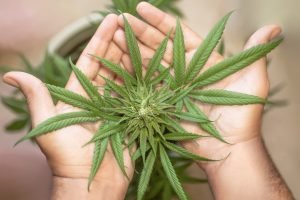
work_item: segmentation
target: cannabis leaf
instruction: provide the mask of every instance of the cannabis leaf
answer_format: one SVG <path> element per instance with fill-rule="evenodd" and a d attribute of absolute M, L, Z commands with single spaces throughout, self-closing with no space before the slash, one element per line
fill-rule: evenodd
<path fill-rule="evenodd" d="M 124 17 L 125 29 L 125 34 L 129 51 L 131 59 L 132 64 L 134 68 L 136 74 L 137 80 L 141 81 L 142 79 L 142 61 L 140 52 L 138 44 L 132 29 L 130 25 L 129 24 L 128 20 Z"/>
<path fill-rule="evenodd" d="M 190 152 L 181 147 L 177 142 L 200 139 L 206 137 L 212 137 L 226 143 L 212 121 L 196 104 L 236 105 L 265 104 L 267 100 L 253 95 L 218 89 L 209 89 L 203 90 L 203 87 L 214 83 L 244 68 L 264 56 L 281 43 L 282 39 L 277 39 L 265 44 L 259 45 L 231 57 L 213 66 L 201 74 L 201 70 L 213 52 L 221 38 L 231 12 L 217 23 L 197 50 L 190 63 L 186 65 L 184 35 L 179 20 L 177 20 L 173 49 L 173 63 L 172 68 L 165 68 L 161 63 L 166 50 L 170 35 L 165 38 L 157 49 L 144 74 L 143 70 L 141 55 L 135 35 L 128 21 L 124 15 L 124 26 L 127 45 L 134 70 L 133 76 L 118 64 L 113 63 L 96 55 L 92 55 L 102 64 L 124 80 L 122 86 L 107 78 L 101 77 L 105 80 L 104 95 L 100 94 L 97 87 L 89 79 L 77 66 L 70 62 L 71 68 L 88 96 L 85 97 L 57 86 L 46 84 L 53 98 L 80 109 L 81 111 L 57 115 L 41 123 L 18 142 L 52 132 L 65 127 L 86 122 L 100 122 L 100 127 L 85 146 L 94 143 L 95 149 L 88 184 L 88 189 L 101 165 L 109 142 L 115 158 L 124 175 L 129 179 L 127 175 L 123 152 L 124 148 L 132 149 L 136 146 L 136 151 L 131 154 L 132 162 L 140 162 L 142 167 L 137 190 L 137 199 L 142 200 L 147 192 L 148 186 L 152 179 L 151 174 L 157 172 L 156 165 L 161 165 L 163 170 L 160 175 L 166 178 L 154 192 L 163 191 L 162 198 L 170 198 L 174 190 L 181 200 L 186 200 L 187 197 L 180 183 L 186 180 L 197 182 L 204 181 L 192 178 L 182 172 L 191 164 L 191 160 L 202 162 L 208 162 L 217 161 Z M 181 126 L 182 121 L 187 121 L 196 125 L 207 133 L 207 135 L 199 135 L 190 133 Z M 15 102 L 7 103 L 16 112 L 24 112 Z M 171 159 L 179 160 L 179 158 L 185 162 L 181 166 L 173 165 Z M 122 1 L 116 1 L 123 10 L 128 6 Z M 23 121 L 17 121 L 20 125 L 22 125 Z M 134 5 L 137 1 L 131 1 Z"/>
<path fill-rule="evenodd" d="M 102 99 L 98 91 L 98 90 L 92 83 L 84 74 L 81 70 L 79 70 L 77 66 L 73 64 L 72 60 L 70 58 L 70 63 L 74 73 L 75 73 L 76 76 L 80 83 L 91 99 L 93 101 L 98 103 L 102 103 Z"/>
<path fill-rule="evenodd" d="M 92 101 L 78 94 L 71 92 L 70 91 L 63 88 L 48 84 L 46 85 L 53 98 L 73 106 L 79 108 L 91 111 L 98 112 L 99 112 L 99 109 L 94 105 Z"/>
<path fill-rule="evenodd" d="M 163 40 L 161 44 L 156 51 L 148 66 L 148 70 L 147 71 L 144 79 L 147 84 L 149 81 L 160 66 L 160 64 L 166 51 L 167 46 L 169 39 L 169 33 L 168 36 Z"/>
<path fill-rule="evenodd" d="M 156 158 L 156 157 L 154 153 L 155 152 L 151 152 L 148 156 L 146 162 L 145 161 L 145 166 L 141 174 L 138 187 L 137 199 L 140 200 L 142 199 L 145 193 L 151 177 L 151 175 Z"/>
<path fill-rule="evenodd" d="M 268 53 L 278 46 L 283 40 L 283 38 L 279 38 L 265 44 L 261 44 L 244 51 L 227 59 L 226 59 L 219 63 L 211 67 L 207 70 L 198 76 L 194 82 L 194 83 L 197 87 L 201 87 L 209 85 L 214 83 L 240 70 L 248 66 L 257 60 L 263 57 Z"/>
<path fill-rule="evenodd" d="M 125 168 L 123 152 L 122 141 L 119 133 L 117 133 L 110 136 L 111 145 L 116 159 L 124 175 L 129 179 L 126 173 Z"/>
<path fill-rule="evenodd" d="M 162 144 L 166 147 L 172 151 L 173 151 L 183 156 L 184 157 L 194 160 L 203 161 L 212 161 L 211 159 L 205 158 L 192 153 L 186 150 L 181 147 L 179 147 L 179 146 L 172 143 L 163 141 Z"/>
<path fill-rule="evenodd" d="M 188 67 L 187 72 L 185 79 L 186 83 L 188 83 L 194 79 L 198 74 L 205 64 L 209 58 L 211 54 L 217 45 L 221 38 L 227 22 L 232 12 L 231 12 L 225 16 L 221 21 L 216 24 L 205 39 L 197 50 L 192 59 Z"/>
<path fill-rule="evenodd" d="M 106 151 L 107 149 L 108 142 L 108 138 L 106 138 L 100 141 L 101 140 L 99 140 L 95 142 L 95 148 L 93 157 L 93 161 L 90 174 L 88 180 L 88 189 L 89 189 L 92 182 L 96 174 L 97 173 L 103 159 Z"/>
<path fill-rule="evenodd" d="M 122 68 L 120 65 L 116 64 L 113 63 L 108 60 L 107 60 L 95 55 L 90 55 L 94 57 L 102 63 L 103 65 L 116 74 L 120 77 L 124 78 L 124 81 L 131 82 L 133 85 L 136 81 L 132 75 Z"/>
<path fill-rule="evenodd" d="M 187 133 L 168 133 L 170 134 L 165 134 L 164 136 L 166 140 L 177 141 L 192 140 L 201 138 L 202 136 L 197 134 Z"/>
<path fill-rule="evenodd" d="M 9 97 L 2 97 L 1 99 L 3 104 L 12 111 L 16 113 L 25 114 L 26 114 L 26 106 L 25 108 L 24 103 L 26 103 L 26 101 L 22 99 L 22 100 L 17 98 Z"/>
<path fill-rule="evenodd" d="M 47 133 L 69 126 L 80 123 L 89 122 L 94 122 L 99 120 L 99 117 L 94 113 L 86 111 L 81 111 L 79 112 L 67 113 L 58 115 L 47 120 L 41 123 L 15 144 L 16 145 L 25 140 Z"/>
<path fill-rule="evenodd" d="M 204 103 L 220 105 L 237 105 L 258 104 L 263 104 L 267 102 L 265 99 L 252 95 L 236 92 L 224 90 L 201 90 L 197 91 L 194 91 L 190 93 L 190 97 L 191 97 L 200 101 Z"/>
<path fill-rule="evenodd" d="M 117 6 L 117 9 L 122 10 L 126 10 L 127 8 L 126 2 L 123 0 L 112 0 L 115 6 Z"/>
<path fill-rule="evenodd" d="M 187 200 L 186 194 L 185 193 L 176 175 L 176 173 L 168 156 L 163 146 L 161 145 L 159 146 L 160 154 L 160 159 L 163 167 L 168 179 L 169 179 L 170 183 L 175 191 L 178 195 L 181 200 Z"/>
<path fill-rule="evenodd" d="M 208 122 L 206 123 L 201 123 L 199 124 L 200 128 L 208 133 L 214 137 L 225 143 L 227 143 L 222 137 L 221 135 L 212 122 Z M 196 114 L 202 117 L 203 118 L 208 120 L 208 118 L 189 98 L 185 98 L 184 101 L 186 107 L 189 112 Z"/>
<path fill-rule="evenodd" d="M 177 19 L 176 32 L 175 31 L 174 41 L 173 60 L 173 64 L 175 76 L 175 79 L 177 86 L 181 86 L 182 85 L 184 81 L 185 71 L 185 48 L 183 31 L 182 30 L 179 19 Z"/>

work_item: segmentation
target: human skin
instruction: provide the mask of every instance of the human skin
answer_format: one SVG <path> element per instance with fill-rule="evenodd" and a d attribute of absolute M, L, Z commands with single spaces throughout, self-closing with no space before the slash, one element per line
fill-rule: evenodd
<path fill-rule="evenodd" d="M 274 165 L 264 145 L 261 133 L 261 126 L 263 110 L 263 105 L 233 106 L 214 106 L 198 104 L 199 108 L 203 110 L 210 119 L 216 119 L 214 123 L 224 139 L 231 144 L 223 143 L 213 138 L 203 138 L 196 141 L 183 143 L 184 147 L 196 154 L 215 159 L 228 158 L 217 162 L 203 163 L 198 164 L 207 174 L 210 186 L 216 199 L 275 199 L 294 199 L 287 186 Z M 170 31 L 175 29 L 176 23 L 176 19 L 154 7 L 147 3 L 143 2 L 138 5 L 137 10 L 139 14 L 144 20 L 144 22 L 128 14 L 125 14 L 135 33 L 140 42 L 140 47 L 145 67 L 155 50 Z M 266 58 L 262 58 L 244 69 L 214 84 L 209 86 L 209 88 L 216 89 L 223 89 L 250 94 L 266 98 L 269 92 L 269 82 L 266 63 Z M 269 25 L 261 28 L 252 35 L 246 44 L 244 48 L 247 49 L 257 45 L 265 43 L 277 37 L 281 32 L 281 28 L 276 25 Z M 195 33 L 188 27 L 182 23 L 185 38 L 187 62 L 190 61 L 197 48 L 202 43 L 202 38 Z M 213 65 L 225 59 L 215 51 L 206 64 L 203 70 L 204 71 Z M 125 39 L 124 34 L 124 30 L 120 29 L 115 34 L 114 41 L 127 53 L 126 46 L 122 46 Z M 169 42 L 163 65 L 169 66 L 172 61 L 172 43 L 173 33 Z M 205 134 L 197 125 L 190 123 L 182 123 L 183 127 L 189 132 L 201 134 Z M 119 16 L 119 23 L 123 28 L 124 22 L 122 16 Z"/>
<path fill-rule="evenodd" d="M 94 147 L 93 143 L 83 148 L 82 146 L 89 141 L 99 125 L 92 123 L 84 126 L 78 125 L 72 126 L 35 138 L 41 150 L 45 155 L 53 174 L 53 190 L 51 199 L 56 200 L 76 199 L 80 200 L 85 199 L 89 200 L 100 199 L 107 199 L 112 200 L 123 199 L 127 191 L 129 181 L 123 175 L 116 161 L 110 148 L 106 153 L 99 170 L 91 186 L 90 191 L 87 190 L 88 179 L 91 166 Z M 113 78 L 116 82 L 120 82 L 120 79 L 113 77 L 113 74 L 103 67 L 88 54 L 95 54 L 117 63 L 121 62 L 124 53 L 115 44 L 112 40 L 115 32 L 118 28 L 117 15 L 110 14 L 106 17 L 85 49 L 77 62 L 77 66 L 92 80 L 94 84 L 100 86 L 104 84 L 104 81 L 98 74 L 108 78 Z M 60 102 L 55 106 L 48 91 L 44 84 L 38 79 L 28 74 L 21 72 L 10 72 L 4 75 L 3 80 L 8 84 L 21 89 L 26 97 L 32 119 L 33 127 L 45 120 L 58 114 L 76 110 L 75 108 Z M 66 86 L 67 89 L 85 96 L 87 96 L 74 74 L 72 74 Z M 131 179 L 133 174 L 133 167 L 128 150 L 124 150 L 124 156 L 127 174 Z"/>
<path fill-rule="evenodd" d="M 194 153 L 211 158 L 217 159 L 224 158 L 230 153 L 229 157 L 221 161 L 198 165 L 207 173 L 210 185 L 216 199 L 292 199 L 292 196 L 283 180 L 275 168 L 264 147 L 261 136 L 261 121 L 263 106 L 259 105 L 241 106 L 243 107 L 204 106 L 199 104 L 200 108 L 212 119 L 219 119 L 214 123 L 226 141 L 230 142 L 232 145 L 225 144 L 215 139 L 208 138 L 182 144 L 183 146 Z M 110 150 L 107 153 L 92 185 L 90 192 L 87 191 L 87 181 L 92 160 L 93 145 L 81 148 L 89 140 L 99 124 L 90 124 L 86 126 L 73 126 L 38 137 L 37 142 L 45 155 L 52 170 L 54 182 L 52 200 L 67 199 L 124 199 L 129 182 L 122 174 Z M 99 56 L 121 64 L 130 71 L 132 70 L 128 54 L 123 29 L 123 19 L 114 15 L 107 16 L 83 53 L 77 63 L 81 70 L 97 85 L 103 85 L 104 81 L 97 74 L 112 78 L 112 74 L 87 54 L 95 54 Z M 30 75 L 20 72 L 9 72 L 4 77 L 5 82 L 22 90 L 27 99 L 34 126 L 59 113 L 75 111 L 71 106 L 60 103 L 55 106 L 52 101 L 49 93 L 41 81 Z M 164 37 L 175 25 L 175 19 L 146 3 L 142 3 L 136 8 L 147 23 L 143 22 L 132 16 L 126 15 L 140 41 L 140 46 L 145 66 Z M 219 88 L 252 94 L 263 97 L 267 96 L 269 88 L 265 59 L 261 59 L 245 69 L 215 84 L 210 88 Z M 277 25 L 270 25 L 258 30 L 249 40 L 245 48 L 249 48 L 258 44 L 264 43 L 279 35 L 281 31 Z M 203 39 L 184 25 L 183 29 L 186 40 L 186 53 L 189 60 Z M 73 74 L 72 74 L 66 88 L 70 90 L 86 96 L 85 92 Z M 127 173 L 132 177 L 133 167 L 127 149 L 124 153 Z M 163 64 L 168 65 L 172 60 L 172 39 L 170 39 Z M 223 59 L 221 55 L 214 53 L 205 66 L 204 70 Z M 203 134 L 203 131 L 196 126 L 186 123 L 182 125 L 190 132 Z M 114 80 L 121 82 L 118 78 Z"/>

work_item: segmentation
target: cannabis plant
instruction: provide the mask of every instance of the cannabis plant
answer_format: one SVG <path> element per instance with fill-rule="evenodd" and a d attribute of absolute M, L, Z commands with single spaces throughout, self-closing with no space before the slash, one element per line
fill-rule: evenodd
<path fill-rule="evenodd" d="M 73 60 L 77 60 L 79 56 L 91 38 L 87 38 L 86 40 L 82 41 L 80 45 L 73 49 L 69 52 L 64 52 L 64 54 L 59 53 L 59 54 L 47 52 L 44 56 L 44 58 L 42 62 L 36 66 L 32 65 L 27 58 L 22 55 L 20 55 L 21 60 L 24 67 L 23 71 L 32 74 L 37 77 L 44 82 L 50 84 L 62 87 L 65 85 L 69 77 L 71 70 L 69 66 L 68 61 L 70 56 Z M 15 114 L 17 117 L 7 124 L 5 128 L 7 132 L 15 132 L 23 130 L 30 130 L 31 124 L 29 113 L 26 105 L 26 101 L 22 95 L 20 94 L 18 90 L 14 90 L 12 94 L 5 97 L 1 97 L 2 102 L 4 106 L 5 106 Z M 112 0 L 112 5 L 108 6 L 108 10 L 100 11 L 96 11 L 103 16 L 113 12 L 114 13 L 124 12 L 133 14 L 133 15 L 137 16 L 136 9 L 137 4 L 143 0 Z M 152 4 L 165 11 L 168 11 L 177 15 L 178 16 L 183 16 L 179 9 L 174 5 L 180 0 L 148 0 L 148 2 Z M 0 74 L 10 71 L 15 67 L 5 66 L 0 66 Z M 91 23 L 91 29 L 96 30 L 99 25 L 101 21 L 98 23 Z"/>
<path fill-rule="evenodd" d="M 124 84 L 120 85 L 109 79 L 102 77 L 105 81 L 104 94 L 100 94 L 97 87 L 81 72 L 79 68 L 70 61 L 72 70 L 90 98 L 87 98 L 57 86 L 46 84 L 50 92 L 55 99 L 81 109 L 82 110 L 58 115 L 41 123 L 21 139 L 17 143 L 69 126 L 89 122 L 102 122 L 97 131 L 87 144 L 95 143 L 95 150 L 88 184 L 90 185 L 99 167 L 107 149 L 108 142 L 110 142 L 114 155 L 123 174 L 127 176 L 124 165 L 123 150 L 124 146 L 130 150 L 133 163 L 138 160 L 143 163 L 137 187 L 137 199 L 143 199 L 151 178 L 152 171 L 158 165 L 162 166 L 164 175 L 173 189 L 181 200 L 186 200 L 187 196 L 184 191 L 173 164 L 167 151 L 170 151 L 183 157 L 195 161 L 210 162 L 215 161 L 192 153 L 179 146 L 178 142 L 200 139 L 207 136 L 189 132 L 181 126 L 181 121 L 188 121 L 197 125 L 213 137 L 222 142 L 226 142 L 216 128 L 214 124 L 195 103 L 202 103 L 229 106 L 233 105 L 266 104 L 268 100 L 252 95 L 218 89 L 205 89 L 205 87 L 217 82 L 242 69 L 264 56 L 280 44 L 282 39 L 276 39 L 266 44 L 258 45 L 222 61 L 202 72 L 204 66 L 221 38 L 227 22 L 231 14 L 229 13 L 216 24 L 196 51 L 190 63 L 186 65 L 184 38 L 181 25 L 178 19 L 175 30 L 172 67 L 168 68 L 160 64 L 166 51 L 168 41 L 171 33 L 161 43 L 151 60 L 145 72 L 143 72 L 141 56 L 135 36 L 126 18 L 124 16 L 126 41 L 134 70 L 132 75 L 121 66 L 103 58 L 93 55 L 100 62 L 123 80 Z"/>
<path fill-rule="evenodd" d="M 37 77 L 45 82 L 53 85 L 64 86 L 66 83 L 70 74 L 71 70 L 68 65 L 68 61 L 57 55 L 53 53 L 46 53 L 44 59 L 41 64 L 37 66 L 33 66 L 25 56 L 19 55 L 25 67 L 23 70 Z M 28 110 L 26 104 L 26 99 L 20 93 L 16 88 L 11 95 L 5 97 L 1 97 L 2 103 L 9 109 L 16 114 L 16 118 L 14 119 L 5 126 L 6 130 L 12 132 L 19 131 L 23 129 L 30 129 L 31 125 L 30 126 L 31 122 Z M 8 72 L 6 71 L 11 71 L 11 67 L 1 67 L 1 73 Z"/>
<path fill-rule="evenodd" d="M 114 5 L 110 6 L 111 10 L 111 12 L 119 13 L 120 11 L 124 13 L 129 13 L 133 15 L 137 16 L 138 14 L 136 10 L 137 5 L 143 0 L 112 0 Z M 150 3 L 155 6 L 161 9 L 174 14 L 177 16 L 181 17 L 183 16 L 182 12 L 174 5 L 180 0 L 146 0 L 146 2 Z"/>
<path fill-rule="evenodd" d="M 57 52 L 58 56 L 54 53 L 46 53 L 42 62 L 36 66 L 32 65 L 24 56 L 20 56 L 24 65 L 24 69 L 20 69 L 34 75 L 46 83 L 57 86 L 63 87 L 67 81 L 71 70 L 68 63 L 68 58 L 72 57 L 72 60 L 77 60 L 82 51 L 89 41 L 89 37 L 86 40 L 82 40 L 79 46 L 76 47 L 67 52 Z M 14 133 L 25 129 L 26 131 L 31 129 L 31 122 L 25 99 L 21 93 L 17 90 L 14 90 L 9 96 L 1 97 L 3 105 L 4 105 L 14 113 L 16 117 L 10 122 L 5 127 L 8 133 Z M 147 199 L 171 199 L 175 194 L 163 173 L 160 171 L 161 167 L 157 166 L 153 171 L 153 177 L 148 187 L 151 191 L 151 195 L 147 194 Z M 187 173 L 187 169 L 193 162 L 178 155 L 171 154 L 168 150 L 169 157 L 170 156 L 178 177 L 183 183 L 203 183 L 205 180 L 192 177 Z M 131 1 L 125 0 L 126 6 L 123 6 L 116 0 L 112 5 L 108 7 L 110 11 L 98 11 L 103 16 L 112 12 L 116 13 L 125 12 L 135 15 L 137 14 L 135 10 L 137 3 L 142 0 Z M 170 12 L 178 16 L 183 16 L 182 14 L 175 5 L 180 0 L 159 0 L 155 1 L 147 1 L 153 4 L 162 10 Z M 136 199 L 136 191 L 138 180 L 137 174 L 135 174 L 129 188 L 126 199 Z M 1 66 L 0 73 L 4 73 L 13 69 L 11 66 Z M 91 23 L 91 30 L 96 30 L 100 23 Z M 135 166 L 138 169 L 142 169 L 142 162 L 138 159 Z"/>

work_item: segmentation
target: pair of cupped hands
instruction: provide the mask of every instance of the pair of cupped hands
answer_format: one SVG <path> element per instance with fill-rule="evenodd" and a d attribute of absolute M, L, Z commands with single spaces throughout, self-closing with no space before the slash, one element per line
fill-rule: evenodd
<path fill-rule="evenodd" d="M 221 134 L 230 144 L 223 143 L 213 138 L 204 138 L 182 144 L 186 149 L 202 156 L 214 159 L 224 158 L 231 152 L 231 156 L 242 147 L 253 141 L 261 139 L 261 126 L 263 105 L 233 106 L 208 106 L 199 104 L 200 108 L 207 114 L 210 119 L 217 119 L 214 123 Z M 86 126 L 74 125 L 36 138 L 37 143 L 46 157 L 54 176 L 65 178 L 87 180 L 89 176 L 94 148 L 94 144 L 82 147 L 95 133 L 99 124 L 90 124 Z M 129 71 L 133 70 L 128 51 L 123 27 L 124 23 L 122 16 L 111 14 L 105 18 L 77 61 L 77 65 L 97 87 L 106 83 L 99 75 L 115 80 L 118 84 L 122 84 L 122 80 L 96 61 L 90 54 L 96 55 L 122 65 Z M 176 25 L 177 19 L 144 2 L 137 5 L 137 11 L 144 21 L 125 13 L 125 15 L 133 29 L 138 41 L 145 69 L 155 50 L 166 36 Z M 27 99 L 32 119 L 33 127 L 53 116 L 61 113 L 73 111 L 77 109 L 63 103 L 54 104 L 47 89 L 40 80 L 29 74 L 21 72 L 9 72 L 2 77 L 6 83 L 21 89 Z M 266 59 L 261 59 L 250 66 L 209 87 L 219 88 L 256 95 L 264 98 L 268 96 L 269 86 L 266 63 Z M 109 148 L 94 181 L 128 186 L 129 182 L 123 175 L 110 149 Z M 275 25 L 269 25 L 260 29 L 253 34 L 245 45 L 245 49 L 267 42 L 280 34 L 281 28 Z M 202 41 L 202 38 L 187 26 L 182 23 L 185 40 L 185 46 L 187 61 L 189 61 Z M 75 76 L 72 73 L 66 86 L 67 89 L 85 96 L 87 96 Z M 125 164 L 128 176 L 133 177 L 134 169 L 128 150 L 124 150 Z M 172 62 L 172 34 L 163 61 L 164 66 L 169 66 Z M 225 58 L 214 52 L 205 66 L 203 71 Z M 182 124 L 188 132 L 203 134 L 199 126 L 191 124 Z M 203 164 L 199 164 L 206 172 L 226 161 L 222 161 Z"/>

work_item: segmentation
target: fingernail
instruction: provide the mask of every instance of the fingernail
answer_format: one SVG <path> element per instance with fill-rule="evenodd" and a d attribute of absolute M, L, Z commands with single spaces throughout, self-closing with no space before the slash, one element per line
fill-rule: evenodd
<path fill-rule="evenodd" d="M 271 40 L 276 38 L 276 37 L 280 35 L 281 31 L 281 29 L 279 28 L 275 28 L 277 29 L 273 30 L 271 34 L 269 39 Z"/>
<path fill-rule="evenodd" d="M 5 83 L 11 85 L 11 86 L 19 88 L 19 86 L 18 82 L 14 79 L 8 76 L 6 76 L 4 75 L 3 79 Z"/>
<path fill-rule="evenodd" d="M 143 1 L 142 2 L 138 4 L 136 10 L 139 12 L 143 12 L 144 11 L 144 7 L 149 5 L 148 4 L 148 3 Z"/>

